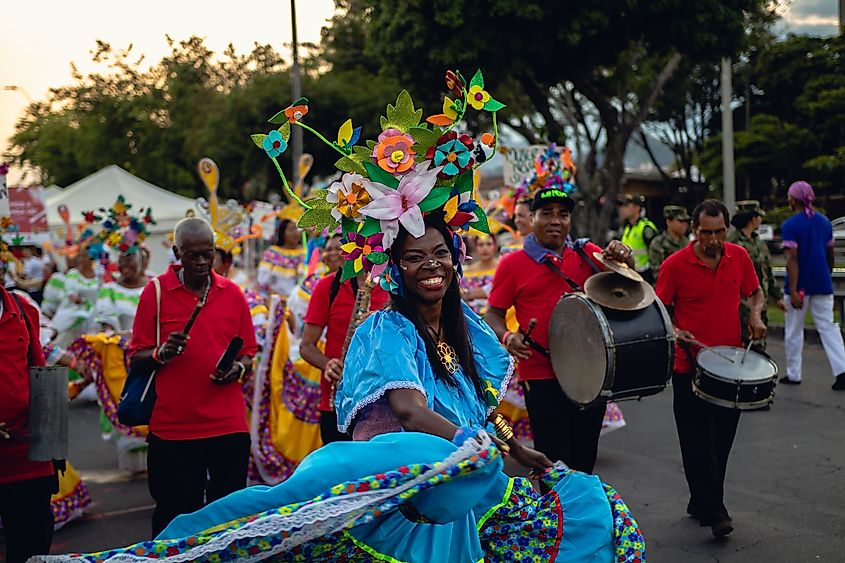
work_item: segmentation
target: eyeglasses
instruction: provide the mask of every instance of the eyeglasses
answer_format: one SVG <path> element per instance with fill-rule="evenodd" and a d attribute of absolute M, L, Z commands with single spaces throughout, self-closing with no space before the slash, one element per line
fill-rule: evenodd
<path fill-rule="evenodd" d="M 451 266 L 452 262 L 452 256 L 450 251 L 445 248 L 438 248 L 431 254 L 425 254 L 421 252 L 413 252 L 408 254 L 400 260 L 400 264 L 406 264 L 414 266 L 418 266 L 425 263 L 440 264 Z"/>

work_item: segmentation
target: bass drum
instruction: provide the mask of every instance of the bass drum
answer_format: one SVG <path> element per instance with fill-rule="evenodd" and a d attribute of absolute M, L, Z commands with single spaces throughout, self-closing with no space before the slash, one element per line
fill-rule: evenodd
<path fill-rule="evenodd" d="M 668 312 L 659 300 L 655 300 L 647 307 L 634 311 L 617 310 L 600 306 L 584 294 L 570 293 L 563 296 L 554 308 L 549 325 L 550 356 L 554 372 L 565 395 L 573 402 L 584 407 L 590 406 L 602 399 L 616 401 L 639 398 L 656 394 L 666 388 L 673 369 L 675 337 Z"/>

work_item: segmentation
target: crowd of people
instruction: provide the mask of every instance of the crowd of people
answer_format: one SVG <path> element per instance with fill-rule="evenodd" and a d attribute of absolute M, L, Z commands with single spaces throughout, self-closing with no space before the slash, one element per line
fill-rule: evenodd
<path fill-rule="evenodd" d="M 101 408 L 102 435 L 115 443 L 119 468 L 146 473 L 154 507 L 151 541 L 78 558 L 99 562 L 125 555 L 217 557 L 220 561 L 285 553 L 290 560 L 499 561 L 513 556 L 552 561 L 644 561 L 645 541 L 620 494 L 593 474 L 601 432 L 625 426 L 620 407 L 602 396 L 586 408 L 571 401 L 558 383 L 550 355 L 550 315 L 563 294 L 578 292 L 609 260 L 640 273 L 671 312 L 676 343 L 672 378 L 674 413 L 690 498 L 687 512 L 720 538 L 734 530 L 723 496 L 727 465 L 741 412 L 709 403 L 692 391 L 696 352 L 703 346 L 754 344 L 765 353 L 766 297 L 787 310 L 787 383 L 801 383 L 801 344 L 793 325 L 808 307 L 813 313 L 835 376 L 834 390 L 845 389 L 845 351 L 831 316 L 831 224 L 812 208 L 812 188 L 799 181 L 789 191 L 795 216 L 783 226 L 789 276 L 783 292 L 773 279 L 768 253 L 755 231 L 764 213 L 757 202 L 740 202 L 732 215 L 719 201 L 707 200 L 693 208 L 665 206 L 666 232 L 644 217 L 644 197 L 628 194 L 619 200 L 621 235 L 603 248 L 572 234 L 574 167 L 567 152 L 551 147 L 506 208 L 482 208 L 459 192 L 428 199 L 453 162 L 467 168 L 466 139 L 448 132 L 429 161 L 399 170 L 411 147 L 398 129 L 386 128 L 363 175 L 349 171 L 323 194 L 325 208 L 338 212 L 330 228 L 303 230 L 297 224 L 319 204 L 287 206 L 278 211 L 272 242 L 256 265 L 244 262 L 242 221 L 223 218 L 215 198 L 175 226 L 172 265 L 158 276 L 148 271 L 150 249 L 144 243 L 149 214 L 132 215 L 129 203 L 119 200 L 98 225 L 89 222 L 47 253 L 64 266 L 51 275 L 4 254 L 10 289 L 0 289 L 0 351 L 7 359 L 0 367 L 0 513 L 6 534 L 7 562 L 48 554 L 54 528 L 83 513 L 92 499 L 70 464 L 29 461 L 23 431 L 28 414 L 28 367 L 53 363 L 70 368 L 69 398 L 91 389 Z M 151 372 L 157 399 L 148 426 L 126 426 L 117 412 L 124 383 L 130 371 Z M 533 479 L 508 477 L 502 470 L 503 455 L 528 468 Z M 452 74 L 446 84 L 468 96 L 461 77 Z M 397 178 L 399 201 L 379 183 Z M 41 278 L 44 291 L 26 281 Z M 235 342 L 233 358 L 221 360 Z"/>

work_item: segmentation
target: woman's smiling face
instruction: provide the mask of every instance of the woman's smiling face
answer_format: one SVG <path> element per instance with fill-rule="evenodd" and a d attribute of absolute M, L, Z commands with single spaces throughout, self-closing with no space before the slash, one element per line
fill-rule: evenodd
<path fill-rule="evenodd" d="M 405 288 L 418 296 L 423 302 L 434 303 L 442 300 L 454 277 L 454 273 L 451 250 L 447 244 L 442 233 L 433 227 L 427 227 L 424 235 L 418 239 L 410 235 L 405 239 L 399 254 L 399 264 Z"/>

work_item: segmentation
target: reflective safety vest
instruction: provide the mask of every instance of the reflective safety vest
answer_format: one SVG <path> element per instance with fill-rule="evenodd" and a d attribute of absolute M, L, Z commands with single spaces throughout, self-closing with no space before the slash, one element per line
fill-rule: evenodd
<path fill-rule="evenodd" d="M 648 245 L 644 239 L 644 231 L 648 226 L 657 234 L 657 227 L 649 220 L 643 217 L 639 219 L 635 225 L 628 223 L 625 224 L 621 241 L 632 249 L 632 254 L 636 271 L 641 272 L 649 270 Z"/>

